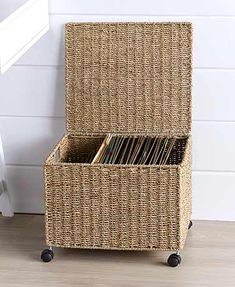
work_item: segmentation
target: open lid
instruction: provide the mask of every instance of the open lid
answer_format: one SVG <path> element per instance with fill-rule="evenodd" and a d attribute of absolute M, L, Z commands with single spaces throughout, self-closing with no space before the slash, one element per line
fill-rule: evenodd
<path fill-rule="evenodd" d="M 137 133 L 180 135 L 188 135 L 191 130 L 191 57 L 192 31 L 190 23 L 131 23 L 68 23 L 65 28 L 66 66 L 67 130 L 71 133 L 101 134 L 110 132 L 117 133 Z"/>

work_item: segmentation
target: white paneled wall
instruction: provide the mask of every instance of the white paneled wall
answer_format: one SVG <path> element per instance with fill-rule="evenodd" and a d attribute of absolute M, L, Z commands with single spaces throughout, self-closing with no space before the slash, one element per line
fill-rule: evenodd
<path fill-rule="evenodd" d="M 235 110 L 235 39 L 234 35 L 235 23 L 235 0 L 201 0 L 193 1 L 181 0 L 177 1 L 171 0 L 162 1 L 158 0 L 112 0 L 83 1 L 66 0 L 50 0 L 50 14 L 51 30 L 5 74 L 0 77 L 0 130 L 3 140 L 9 180 L 9 188 L 13 194 L 14 205 L 17 212 L 27 212 L 44 213 L 43 203 L 42 164 L 49 152 L 65 131 L 64 94 L 64 40 L 63 33 L 64 23 L 71 21 L 189 21 L 193 22 L 194 32 L 193 47 L 194 51 L 193 92 L 193 218 L 202 219 L 235 220 L 235 210 L 234 206 L 235 198 Z"/>

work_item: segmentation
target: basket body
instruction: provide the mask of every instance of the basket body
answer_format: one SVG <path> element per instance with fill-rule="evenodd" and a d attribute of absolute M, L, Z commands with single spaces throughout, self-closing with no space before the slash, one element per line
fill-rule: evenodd
<path fill-rule="evenodd" d="M 176 250 L 182 248 L 186 239 L 187 229 L 191 214 L 191 137 L 188 138 L 182 162 L 178 165 L 153 166 L 117 165 L 59 163 L 55 161 L 55 155 L 59 148 L 62 157 L 68 148 L 68 134 L 62 140 L 48 159 L 44 169 L 46 198 L 46 237 L 48 246 L 84 248 L 119 249 L 148 250 Z"/>
<path fill-rule="evenodd" d="M 68 134 L 61 140 L 47 160 L 44 167 L 46 214 L 46 240 L 48 245 L 61 247 L 140 250 L 175 250 L 182 249 L 186 238 L 191 212 L 191 46 L 191 25 L 187 23 L 84 23 L 80 24 L 67 24 L 66 29 L 66 117 Z M 71 149 L 82 155 L 99 146 L 107 133 L 134 135 L 151 135 L 165 137 L 185 137 L 185 148 L 179 144 L 171 163 L 167 165 L 136 165 L 71 163 L 56 160 L 64 157 Z"/>

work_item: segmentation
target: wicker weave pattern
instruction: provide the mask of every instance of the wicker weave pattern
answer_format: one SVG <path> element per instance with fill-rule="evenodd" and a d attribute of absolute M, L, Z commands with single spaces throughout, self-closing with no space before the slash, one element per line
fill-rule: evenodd
<path fill-rule="evenodd" d="M 65 136 L 55 148 L 44 165 L 46 216 L 46 239 L 48 245 L 62 247 L 143 250 L 175 250 L 183 248 L 187 233 L 187 229 L 191 214 L 191 39 L 191 25 L 186 23 L 86 23 L 80 24 L 66 24 L 66 85 L 67 107 L 67 127 L 69 134 Z M 107 132 L 122 134 L 184 137 L 177 144 L 167 165 L 113 165 L 74 163 L 65 162 L 68 154 L 75 153 L 86 156 L 88 152 L 100 145 Z"/>
<path fill-rule="evenodd" d="M 180 217 L 179 215 L 180 221 L 180 240 L 181 240 L 180 244 L 180 248 L 183 248 L 186 237 L 187 236 L 189 220 L 191 219 L 192 205 L 192 158 L 191 154 L 192 146 L 192 142 L 191 137 L 189 137 L 186 149 L 185 150 L 185 157 L 181 165 L 180 170 L 180 175 L 179 173 L 180 179 Z"/>
<path fill-rule="evenodd" d="M 68 247 L 116 249 L 149 249 L 174 250 L 182 248 L 186 237 L 186 229 L 191 215 L 190 204 L 191 196 L 190 181 L 185 182 L 190 172 L 190 147 L 188 143 L 182 165 L 150 166 L 106 165 L 73 164 L 54 162 L 53 156 L 59 147 L 62 154 L 66 154 L 68 148 L 73 149 L 73 145 L 63 145 L 69 140 L 66 135 L 48 160 L 44 170 L 45 176 L 46 204 L 46 236 L 48 245 Z M 83 145 L 84 138 L 80 136 L 72 140 L 77 141 L 76 146 Z"/>
<path fill-rule="evenodd" d="M 142 132 L 163 134 L 186 135 L 190 133 L 191 127 L 191 25 L 187 23 L 86 23 L 78 24 L 66 24 L 66 84 L 67 106 L 67 128 L 70 133 L 102 133 L 115 132 L 138 133 Z"/>

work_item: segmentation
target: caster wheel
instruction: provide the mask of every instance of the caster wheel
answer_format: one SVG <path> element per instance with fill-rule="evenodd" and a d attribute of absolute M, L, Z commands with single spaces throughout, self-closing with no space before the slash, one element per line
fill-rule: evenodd
<path fill-rule="evenodd" d="M 171 254 L 169 257 L 167 262 L 169 266 L 174 267 L 178 266 L 181 262 L 181 256 L 177 254 Z"/>
<path fill-rule="evenodd" d="M 191 228 L 193 225 L 192 221 L 190 220 L 188 227 L 188 230 L 191 229 Z"/>
<path fill-rule="evenodd" d="M 54 258 L 54 254 L 52 250 L 48 249 L 46 249 L 42 251 L 41 256 L 41 260 L 44 262 L 49 262 Z"/>

